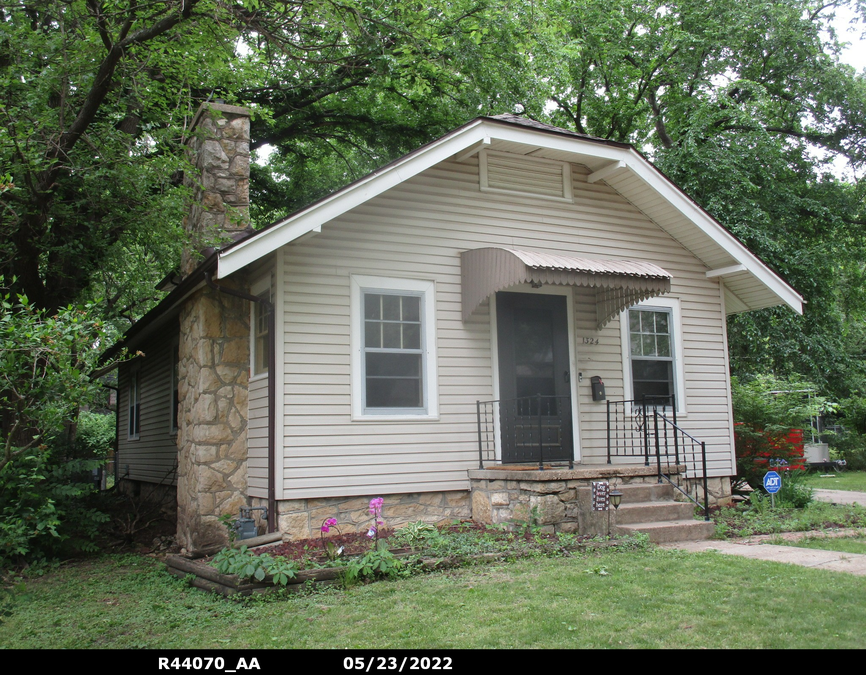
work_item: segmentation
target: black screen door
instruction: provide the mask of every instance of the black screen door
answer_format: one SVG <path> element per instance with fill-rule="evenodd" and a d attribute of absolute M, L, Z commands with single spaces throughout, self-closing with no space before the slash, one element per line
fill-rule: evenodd
<path fill-rule="evenodd" d="M 503 463 L 571 460 L 573 456 L 573 443 L 571 411 L 567 308 L 565 296 L 499 292 L 496 296 L 500 392 L 500 426 Z"/>

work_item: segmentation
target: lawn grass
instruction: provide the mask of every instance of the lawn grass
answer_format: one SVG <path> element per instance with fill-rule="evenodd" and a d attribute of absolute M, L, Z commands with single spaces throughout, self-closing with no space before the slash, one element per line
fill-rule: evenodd
<path fill-rule="evenodd" d="M 789 532 L 803 532 L 816 530 L 866 526 L 866 508 L 857 504 L 839 505 L 822 502 L 813 502 L 802 508 L 795 508 L 778 506 L 774 509 L 768 496 L 754 503 L 750 502 L 736 507 L 723 508 L 713 513 L 716 528 L 714 537 L 721 539 L 747 537 L 755 535 Z"/>
<path fill-rule="evenodd" d="M 156 559 L 137 556 L 113 556 L 70 564 L 26 583 L 26 590 L 0 628 L 0 644 L 7 648 L 407 648 L 734 648 L 805 647 L 817 644 L 851 648 L 866 647 L 866 577 L 715 554 L 652 549 L 500 563 L 299 596 L 232 601 L 191 588 L 182 580 L 170 577 Z"/>
<path fill-rule="evenodd" d="M 814 488 L 866 492 L 866 472 L 862 471 L 844 471 L 839 473 L 832 472 L 828 473 L 813 472 L 808 475 L 805 482 L 809 486 Z"/>
<path fill-rule="evenodd" d="M 846 553 L 866 554 L 866 535 L 859 535 L 847 537 L 832 537 L 816 535 L 802 538 L 796 541 L 786 541 L 772 542 L 777 544 L 799 547 L 835 551 Z"/>

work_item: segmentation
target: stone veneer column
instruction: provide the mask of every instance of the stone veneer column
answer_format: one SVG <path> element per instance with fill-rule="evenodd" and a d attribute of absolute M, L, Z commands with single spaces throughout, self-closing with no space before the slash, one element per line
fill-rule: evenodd
<path fill-rule="evenodd" d="M 247 442 L 249 343 L 249 309 L 246 301 L 206 288 L 200 290 L 185 304 L 180 317 L 179 366 L 178 495 L 178 543 L 193 555 L 224 545 L 228 541 L 226 528 L 218 519 L 223 514 L 237 515 L 240 506 L 247 504 Z"/>
<path fill-rule="evenodd" d="M 227 531 L 218 518 L 225 514 L 237 515 L 240 506 L 247 504 L 247 434 L 250 349 L 249 302 L 205 286 L 186 300 L 180 314 L 179 364 L 178 495 L 178 543 L 193 556 L 227 543 Z M 195 170 L 185 179 L 194 196 L 185 223 L 192 245 L 182 256 L 181 271 L 185 277 L 200 263 L 199 248 L 227 241 L 249 226 L 249 110 L 216 102 L 203 104 L 192 122 L 188 150 Z M 220 286 L 245 290 L 245 280 L 235 276 L 217 281 Z"/>
<path fill-rule="evenodd" d="M 202 259 L 197 252 L 204 248 L 231 239 L 233 234 L 247 230 L 249 223 L 250 112 L 246 108 L 218 103 L 204 103 L 193 119 L 188 146 L 188 157 L 196 170 L 185 175 L 185 183 L 192 191 L 192 203 L 184 224 L 191 237 L 190 247 L 182 255 L 181 274 L 186 277 Z"/>

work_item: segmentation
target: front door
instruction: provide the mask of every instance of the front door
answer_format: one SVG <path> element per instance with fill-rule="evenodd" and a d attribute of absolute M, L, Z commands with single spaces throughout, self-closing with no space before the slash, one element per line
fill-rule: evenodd
<path fill-rule="evenodd" d="M 500 393 L 500 433 L 503 463 L 569 461 L 573 459 L 573 445 L 567 308 L 565 296 L 499 292 L 496 296 Z"/>

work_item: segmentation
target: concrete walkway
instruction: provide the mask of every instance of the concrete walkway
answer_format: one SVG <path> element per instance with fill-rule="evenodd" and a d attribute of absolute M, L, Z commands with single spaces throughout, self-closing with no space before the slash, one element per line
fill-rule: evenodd
<path fill-rule="evenodd" d="M 662 548 L 672 548 L 690 551 L 716 551 L 720 553 L 750 558 L 795 564 L 803 566 L 844 572 L 866 577 L 866 555 L 802 548 L 764 543 L 782 538 L 787 541 L 795 541 L 807 536 L 849 536 L 866 534 L 866 529 L 860 528 L 827 532 L 786 533 L 779 535 L 761 535 L 739 540 L 721 541 L 691 541 L 663 544 Z M 866 505 L 866 493 L 846 491 L 817 489 L 815 493 L 816 500 L 841 504 L 845 503 Z"/>
<path fill-rule="evenodd" d="M 862 492 L 846 491 L 842 490 L 814 489 L 814 498 L 819 501 L 840 504 L 858 504 L 866 506 L 866 493 Z"/>

